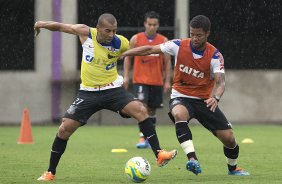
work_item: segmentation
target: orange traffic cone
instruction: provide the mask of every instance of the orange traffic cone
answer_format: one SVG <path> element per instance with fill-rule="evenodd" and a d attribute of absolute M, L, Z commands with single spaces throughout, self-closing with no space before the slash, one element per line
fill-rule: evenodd
<path fill-rule="evenodd" d="M 23 114 L 21 122 L 21 127 L 19 136 L 18 140 L 18 144 L 31 144 L 35 143 L 33 141 L 32 135 L 31 124 L 29 116 L 29 112 L 28 108 L 25 108 L 23 112 Z"/>

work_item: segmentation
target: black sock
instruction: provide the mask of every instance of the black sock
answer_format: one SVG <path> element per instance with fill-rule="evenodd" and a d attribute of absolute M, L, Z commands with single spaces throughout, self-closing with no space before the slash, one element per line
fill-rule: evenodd
<path fill-rule="evenodd" d="M 149 118 L 151 119 L 154 126 L 156 127 L 156 122 L 157 120 L 155 116 L 150 116 Z"/>
<path fill-rule="evenodd" d="M 176 131 L 176 135 L 178 140 L 180 144 L 189 140 L 192 140 L 192 134 L 190 130 L 187 122 L 185 121 L 181 122 L 177 122 L 175 125 Z M 187 154 L 187 156 L 189 160 L 193 158 L 196 160 L 198 160 L 196 156 L 196 153 L 195 152 L 191 152 Z"/>
<path fill-rule="evenodd" d="M 69 140 L 65 140 L 60 138 L 56 135 L 56 136 L 53 143 L 50 157 L 50 161 L 49 165 L 48 172 L 52 172 L 52 174 L 56 175 L 56 169 L 62 154 L 63 154 L 66 148 L 67 142 Z"/>
<path fill-rule="evenodd" d="M 224 146 L 224 153 L 227 158 L 232 159 L 237 159 L 239 155 L 239 147 L 237 144 L 236 147 L 232 148 L 228 148 Z M 228 166 L 229 171 L 234 171 L 236 169 L 237 165 L 231 165 L 227 164 Z"/>
<path fill-rule="evenodd" d="M 152 116 L 148 117 L 151 119 L 154 127 L 156 127 L 156 117 Z M 140 129 L 140 125 L 139 128 L 140 132 L 142 132 Z"/>
<path fill-rule="evenodd" d="M 158 153 L 158 150 L 161 150 L 158 139 L 156 131 L 151 119 L 149 118 L 148 118 L 141 122 L 139 122 L 140 131 L 143 133 L 144 136 L 148 141 L 156 157 L 157 157 Z"/>

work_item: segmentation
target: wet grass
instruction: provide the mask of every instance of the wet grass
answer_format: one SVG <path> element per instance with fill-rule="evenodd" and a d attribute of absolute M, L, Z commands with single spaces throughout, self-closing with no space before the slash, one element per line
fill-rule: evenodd
<path fill-rule="evenodd" d="M 163 168 L 157 168 L 155 160 L 152 151 L 148 149 L 139 150 L 134 147 L 138 139 L 138 131 L 137 126 L 96 126 L 86 125 L 78 130 L 71 138 L 68 144 L 66 151 L 61 160 L 57 169 L 56 180 L 52 183 L 105 183 L 109 184 L 128 183 L 133 183 L 124 175 L 124 167 L 127 160 L 135 156 L 141 156 L 146 158 L 150 162 L 152 169 L 150 177 L 144 183 L 150 184 L 165 183 L 215 183 L 219 184 L 234 183 L 258 184 L 259 183 L 280 183 L 282 180 L 282 140 L 282 126 L 267 125 L 256 125 L 250 126 L 238 125 L 234 127 L 234 131 L 239 143 L 245 138 L 253 138 L 254 144 L 244 144 L 240 143 L 240 150 L 239 165 L 252 174 L 248 177 L 242 177 L 228 176 L 227 171 L 225 158 L 223 154 L 222 146 L 216 138 L 201 126 L 195 126 L 191 127 L 193 134 L 194 142 L 203 173 L 197 176 L 190 173 L 185 170 L 186 157 L 181 149 L 175 136 L 175 131 L 173 126 L 158 126 L 157 130 L 162 147 L 168 149 L 172 149 L 176 148 L 179 152 L 178 157 Z M 0 130 L 0 183 L 19 183 L 23 184 L 40 183 L 36 180 L 47 168 L 51 146 L 58 127 L 52 126 L 35 126 L 32 128 L 35 144 L 31 145 L 18 145 L 17 142 L 19 131 L 19 127 L 2 126 Z M 126 153 L 111 153 L 112 148 L 124 148 L 129 151 Z"/>

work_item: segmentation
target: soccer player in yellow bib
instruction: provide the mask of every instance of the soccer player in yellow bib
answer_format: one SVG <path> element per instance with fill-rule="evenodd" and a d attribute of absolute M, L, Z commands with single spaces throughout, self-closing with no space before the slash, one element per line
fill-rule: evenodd
<path fill-rule="evenodd" d="M 35 23 L 34 28 L 36 37 L 40 33 L 40 29 L 43 28 L 52 31 L 58 31 L 79 36 L 80 41 L 83 49 L 81 71 L 81 83 L 80 88 L 74 101 L 66 112 L 63 118 L 52 146 L 49 166 L 48 170 L 41 175 L 37 180 L 46 181 L 54 180 L 57 166 L 61 157 L 65 150 L 69 137 L 81 126 L 86 124 L 91 115 L 100 110 L 107 109 L 118 113 L 123 117 L 134 117 L 139 123 L 140 129 L 148 140 L 157 159 L 158 166 L 163 166 L 177 155 L 177 150 L 168 151 L 162 150 L 160 147 L 156 131 L 150 118 L 143 104 L 135 99 L 132 94 L 128 93 L 123 87 L 123 77 L 117 74 L 117 61 L 122 53 L 126 51 L 129 47 L 129 42 L 125 37 L 116 34 L 117 26 L 116 18 L 111 14 L 106 13 L 101 15 L 98 20 L 96 28 L 92 28 L 82 24 L 67 24 L 50 21 L 39 21 Z"/>

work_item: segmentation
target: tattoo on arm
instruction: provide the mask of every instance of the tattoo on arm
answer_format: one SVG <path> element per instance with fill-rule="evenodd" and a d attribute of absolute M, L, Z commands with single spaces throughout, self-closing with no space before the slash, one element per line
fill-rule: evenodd
<path fill-rule="evenodd" d="M 216 80 L 215 89 L 215 95 L 219 96 L 220 98 L 223 94 L 225 89 L 225 74 L 223 73 L 215 73 L 215 82 Z"/>

